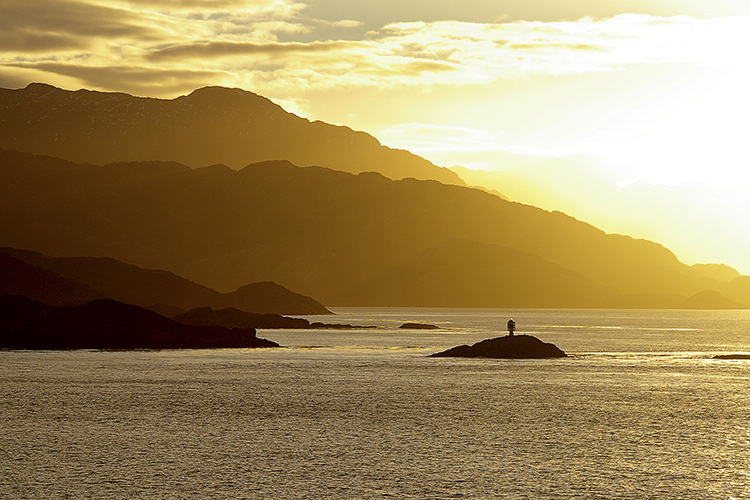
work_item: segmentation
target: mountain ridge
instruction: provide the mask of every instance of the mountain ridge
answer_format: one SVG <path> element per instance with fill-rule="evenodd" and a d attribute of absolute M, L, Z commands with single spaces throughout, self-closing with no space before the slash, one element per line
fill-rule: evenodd
<path fill-rule="evenodd" d="M 527 276 L 536 268 L 568 277 L 588 290 L 588 297 L 611 289 L 613 297 L 649 293 L 656 297 L 672 294 L 689 297 L 711 286 L 712 280 L 678 261 L 672 252 L 657 243 L 606 233 L 564 214 L 506 201 L 484 191 L 427 180 L 406 179 L 395 181 L 376 173 L 351 174 L 322 167 L 298 167 L 286 161 L 260 162 L 236 171 L 221 167 L 195 169 L 157 162 L 98 166 L 76 164 L 23 153 L 0 150 L 0 244 L 55 255 L 105 255 L 146 268 L 166 270 L 226 292 L 249 282 L 276 281 L 331 305 L 350 305 L 345 292 L 379 282 L 380 290 L 387 289 L 384 273 L 400 268 L 400 279 L 406 279 L 409 259 L 453 240 L 471 242 L 464 255 L 485 251 L 488 261 L 475 263 L 474 276 L 485 266 L 496 269 L 495 281 L 503 279 L 501 271 L 525 255 L 536 256 Z M 425 276 L 450 267 L 461 268 L 467 265 L 445 253 L 423 272 Z M 381 305 L 362 295 L 353 305 Z M 498 297 L 482 305 L 501 308 L 505 302 Z M 529 300 L 517 306 L 538 307 L 542 300 Z M 473 283 L 465 281 L 454 288 L 470 290 Z M 503 258 L 498 247 L 511 249 Z M 450 287 L 449 280 L 434 282 Z M 552 271 L 556 265 L 566 272 Z M 557 302 L 542 301 L 548 307 Z M 737 291 L 747 288 L 738 283 Z"/>
<path fill-rule="evenodd" d="M 463 185 L 461 178 L 451 170 L 434 164 L 407 151 L 388 148 L 371 135 L 345 127 L 306 119 L 287 112 L 265 97 L 237 88 L 205 87 L 171 100 L 132 96 L 124 93 L 109 93 L 87 90 L 70 91 L 36 82 L 22 89 L 0 89 L 0 147 L 62 158 L 75 162 L 101 164 L 138 161 L 176 161 L 193 168 L 221 163 L 236 169 L 251 163 L 285 159 L 299 165 L 319 165 L 350 172 L 378 171 L 391 178 L 413 177 Z"/>

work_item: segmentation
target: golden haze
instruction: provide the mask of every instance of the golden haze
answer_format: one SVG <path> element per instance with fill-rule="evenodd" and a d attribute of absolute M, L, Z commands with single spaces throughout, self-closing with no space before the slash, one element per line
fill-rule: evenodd
<path fill-rule="evenodd" d="M 158 97 L 175 97 L 207 84 L 240 87 L 265 95 L 297 114 L 370 132 L 389 146 L 407 149 L 443 166 L 461 165 L 475 170 L 500 171 L 508 183 L 500 192 L 520 201 L 569 212 L 610 232 L 621 232 L 664 242 L 685 262 L 722 262 L 750 274 L 750 257 L 743 251 L 750 229 L 745 200 L 750 198 L 748 158 L 744 146 L 748 131 L 750 73 L 745 52 L 750 43 L 750 5 L 740 0 L 524 2 L 377 2 L 265 0 L 192 1 L 188 2 L 121 0 L 105 1 L 37 0 L 4 3 L 0 8 L 0 87 L 20 88 L 35 80 L 71 89 L 86 88 Z M 607 188 L 613 195 L 604 199 L 600 191 L 582 189 L 589 177 L 576 177 L 579 185 L 521 192 L 516 186 L 535 175 L 537 164 L 560 165 L 580 156 L 597 165 L 590 181 Z M 560 179 L 572 170 L 561 167 L 547 179 Z M 636 181 L 662 186 L 653 189 Z"/>

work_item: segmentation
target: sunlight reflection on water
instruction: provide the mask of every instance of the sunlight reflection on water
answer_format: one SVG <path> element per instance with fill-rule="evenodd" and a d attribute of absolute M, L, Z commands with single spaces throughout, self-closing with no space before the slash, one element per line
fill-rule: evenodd
<path fill-rule="evenodd" d="M 264 331 L 260 335 L 296 347 L 288 349 L 126 352 L 0 352 L 0 496 L 11 498 L 519 498 L 750 498 L 750 432 L 748 428 L 750 361 L 717 361 L 711 354 L 727 350 L 750 351 L 749 323 L 741 316 L 626 314 L 618 311 L 615 318 L 589 311 L 512 311 L 515 320 L 572 354 L 571 358 L 547 360 L 506 360 L 429 358 L 425 356 L 445 347 L 495 336 L 506 311 L 365 310 L 331 318 L 350 324 L 376 320 L 388 329 L 353 331 Z M 401 322 L 433 319 L 445 327 L 441 332 L 396 330 Z M 638 325 L 645 318 L 666 332 L 644 340 Z M 561 330 L 560 323 L 585 326 Z"/>

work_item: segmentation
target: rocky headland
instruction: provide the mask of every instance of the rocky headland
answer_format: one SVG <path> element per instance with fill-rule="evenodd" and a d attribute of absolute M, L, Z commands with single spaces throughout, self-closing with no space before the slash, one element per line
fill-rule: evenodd
<path fill-rule="evenodd" d="M 174 317 L 176 321 L 188 325 L 217 325 L 230 328 L 279 329 L 359 329 L 376 328 L 371 326 L 359 326 L 348 324 L 311 322 L 303 318 L 293 318 L 275 314 L 260 314 L 250 313 L 233 308 L 215 310 L 210 307 L 200 307 Z"/>
<path fill-rule="evenodd" d="M 472 345 L 462 345 L 431 355 L 431 357 L 474 357 L 520 359 L 534 359 L 567 357 L 566 353 L 553 344 L 544 342 L 535 337 L 528 335 L 509 335 L 485 340 Z"/>
<path fill-rule="evenodd" d="M 21 296 L 2 296 L 0 300 L 0 348 L 9 349 L 53 350 L 92 349 L 180 349 L 278 347 L 277 343 L 257 337 L 254 328 L 228 328 L 221 326 L 202 326 L 186 325 L 143 308 L 107 299 L 97 300 L 75 307 L 52 306 Z"/>

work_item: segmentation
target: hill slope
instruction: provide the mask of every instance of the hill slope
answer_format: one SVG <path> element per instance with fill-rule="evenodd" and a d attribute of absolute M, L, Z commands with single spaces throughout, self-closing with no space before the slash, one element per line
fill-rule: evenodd
<path fill-rule="evenodd" d="M 584 277 L 529 253 L 501 246 L 466 240 L 448 240 L 422 252 L 343 292 L 334 302 L 349 301 L 363 304 L 371 302 L 383 305 L 425 307 L 496 307 L 501 304 L 505 307 L 522 307 L 529 304 L 539 307 L 584 307 L 596 303 L 600 297 L 613 293 L 613 289 L 597 285 Z"/>
<path fill-rule="evenodd" d="M 21 295 L 34 300 L 55 306 L 72 305 L 79 305 L 94 300 L 104 298 L 104 295 L 77 281 L 63 277 L 50 271 L 29 264 L 10 255 L 0 252 L 0 296 L 9 295 Z"/>
<path fill-rule="evenodd" d="M 351 174 L 318 167 L 299 168 L 287 162 L 263 162 L 237 171 L 217 166 L 193 170 L 174 163 L 113 164 L 101 167 L 0 150 L 0 245 L 34 249 L 50 255 L 109 256 L 147 268 L 163 269 L 226 292 L 249 282 L 273 281 L 332 305 L 404 305 L 431 302 L 436 287 L 470 290 L 477 285 L 478 276 L 486 275 L 484 306 L 506 306 L 506 296 L 492 292 L 508 286 L 519 287 L 532 283 L 516 306 L 597 305 L 604 295 L 653 294 L 654 301 L 669 294 L 689 297 L 708 287 L 666 249 L 655 243 L 606 233 L 565 215 L 507 201 L 476 189 L 411 179 L 393 181 L 375 173 Z M 411 281 L 415 274 L 429 278 L 407 295 L 396 288 Z M 449 241 L 469 242 L 451 249 Z M 566 297 L 579 297 L 574 305 Z M 460 305 L 477 305 L 473 299 Z"/>
<path fill-rule="evenodd" d="M 109 258 L 75 257 L 65 258 L 51 258 L 36 252 L 0 247 L 0 295 L 14 294 L 21 295 L 52 305 L 76 305 L 100 298 L 108 298 L 124 303 L 137 305 L 162 312 L 171 308 L 175 314 L 199 307 L 236 308 L 242 311 L 259 314 L 283 314 L 302 315 L 331 314 L 323 305 L 311 298 L 293 292 L 272 282 L 252 283 L 230 293 L 223 294 L 165 271 L 144 269 Z"/>
<path fill-rule="evenodd" d="M 42 84 L 31 84 L 20 90 L 0 89 L 0 147 L 64 158 L 72 161 L 102 164 L 111 162 L 160 160 L 177 161 L 194 168 L 221 163 L 236 169 L 254 162 L 285 159 L 299 165 L 319 165 L 350 172 L 377 171 L 391 178 L 413 177 L 463 185 L 461 178 L 449 169 L 436 166 L 430 162 L 406 151 L 387 148 L 370 135 L 317 121 L 312 122 L 287 112 L 266 98 L 243 90 L 218 87 L 203 88 L 172 100 L 135 97 L 127 94 L 81 90 L 73 92 Z"/>

